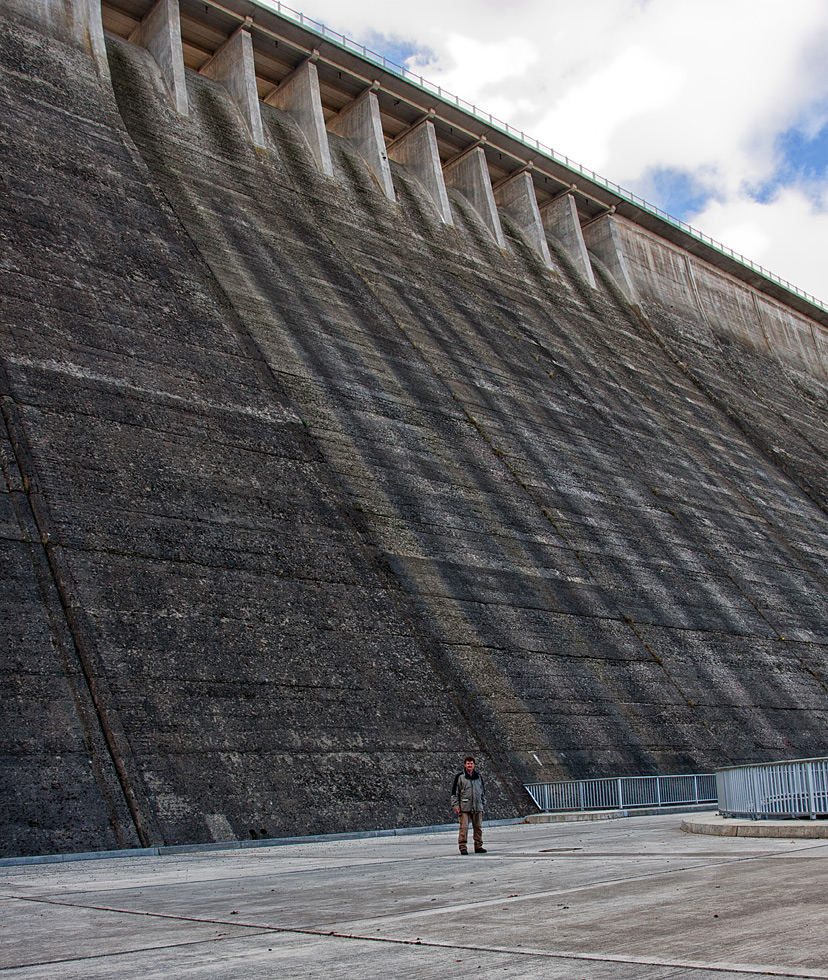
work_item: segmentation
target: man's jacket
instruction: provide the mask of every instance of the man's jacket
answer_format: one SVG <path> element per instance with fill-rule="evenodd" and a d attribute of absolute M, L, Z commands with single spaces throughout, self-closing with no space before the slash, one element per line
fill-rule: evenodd
<path fill-rule="evenodd" d="M 452 789 L 451 804 L 452 808 L 458 808 L 463 812 L 483 811 L 485 802 L 485 794 L 484 781 L 475 769 L 470 776 L 464 771 L 458 773 L 455 777 Z"/>

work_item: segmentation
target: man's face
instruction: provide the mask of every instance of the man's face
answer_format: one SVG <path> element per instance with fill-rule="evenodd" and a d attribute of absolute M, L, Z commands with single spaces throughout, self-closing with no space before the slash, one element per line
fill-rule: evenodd
<path fill-rule="evenodd" d="M 475 766 L 475 762 L 473 760 L 465 761 L 465 770 L 468 775 L 471 775 L 474 770 Z"/>

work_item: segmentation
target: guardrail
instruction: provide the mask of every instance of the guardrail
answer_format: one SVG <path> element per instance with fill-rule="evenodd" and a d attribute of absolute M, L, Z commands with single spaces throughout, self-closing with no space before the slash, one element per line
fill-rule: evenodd
<path fill-rule="evenodd" d="M 283 17 L 290 19 L 323 38 L 397 75 L 426 92 L 452 105 L 525 145 L 610 191 L 622 199 L 672 225 L 694 238 L 824 311 L 828 311 L 828 304 L 750 259 L 613 182 L 596 173 L 481 108 L 462 99 L 403 66 L 292 8 L 278 0 L 256 0 L 261 6 L 267 6 Z"/>
<path fill-rule="evenodd" d="M 746 817 L 751 819 L 828 817 L 828 758 L 811 759 L 724 768 L 715 770 L 719 811 L 725 817 Z"/>
<path fill-rule="evenodd" d="M 526 789 L 537 806 L 544 812 L 603 809 L 624 809 L 710 803 L 716 803 L 716 774 L 683 774 L 681 775 L 618 777 L 525 784 Z"/>

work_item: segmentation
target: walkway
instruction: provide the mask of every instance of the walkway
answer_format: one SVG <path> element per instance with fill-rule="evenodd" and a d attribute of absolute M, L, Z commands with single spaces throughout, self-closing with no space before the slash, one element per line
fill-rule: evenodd
<path fill-rule="evenodd" d="M 432 834 L 157 857 L 125 858 L 0 868 L 0 980 L 223 978 L 404 978 L 408 980 L 461 976 L 492 980 L 741 980 L 754 976 L 828 978 L 828 931 L 824 928 L 828 887 L 828 841 L 710 837 L 682 833 L 678 814 L 609 821 L 496 827 L 487 831 L 488 855 L 460 857 L 449 834 Z"/>

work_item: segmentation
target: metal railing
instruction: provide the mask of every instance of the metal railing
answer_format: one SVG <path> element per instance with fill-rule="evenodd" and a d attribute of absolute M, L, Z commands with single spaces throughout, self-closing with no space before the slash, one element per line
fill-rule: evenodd
<path fill-rule="evenodd" d="M 684 774 L 682 775 L 618 777 L 525 784 L 526 789 L 537 806 L 544 812 L 605 809 L 623 809 L 711 803 L 716 803 L 716 774 Z"/>
<path fill-rule="evenodd" d="M 717 792 L 719 813 L 727 817 L 747 817 L 752 819 L 822 817 L 828 816 L 828 758 L 811 759 L 723 768 L 716 771 Z"/>
<path fill-rule="evenodd" d="M 363 45 L 276 0 L 254 0 L 258 5 L 268 8 L 293 21 L 323 38 L 399 76 L 422 90 L 460 109 L 479 120 L 610 191 L 619 197 L 679 229 L 767 279 L 779 285 L 822 310 L 828 311 L 828 305 L 809 292 L 803 290 L 755 262 L 629 191 L 544 144 L 473 104 L 461 99 L 417 74 Z"/>

